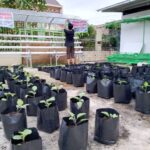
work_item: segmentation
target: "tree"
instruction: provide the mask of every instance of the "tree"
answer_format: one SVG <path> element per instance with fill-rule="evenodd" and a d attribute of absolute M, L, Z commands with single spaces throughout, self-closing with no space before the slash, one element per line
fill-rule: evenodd
<path fill-rule="evenodd" d="M 46 9 L 46 1 L 44 0 L 0 0 L 0 7 L 14 8 L 17 9 L 29 10 L 42 11 Z"/>

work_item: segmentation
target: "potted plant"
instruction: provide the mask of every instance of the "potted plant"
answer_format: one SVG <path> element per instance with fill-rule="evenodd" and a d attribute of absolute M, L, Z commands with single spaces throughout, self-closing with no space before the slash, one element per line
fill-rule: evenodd
<path fill-rule="evenodd" d="M 56 103 L 58 107 L 58 110 L 61 111 L 65 110 L 67 107 L 67 93 L 65 89 L 64 89 L 62 85 L 58 86 L 57 85 L 53 86 L 51 90 L 52 90 L 51 94 L 53 95 L 51 96 L 54 96 L 56 100 Z"/>
<path fill-rule="evenodd" d="M 14 134 L 11 139 L 11 150 L 42 150 L 42 141 L 41 137 L 40 137 L 38 132 L 36 128 L 25 128 L 27 129 L 19 130 L 16 132 Z"/>
<path fill-rule="evenodd" d="M 27 127 L 26 117 L 25 110 L 25 109 L 27 105 L 25 104 L 24 104 L 23 100 L 19 99 L 18 98 L 15 112 L 13 109 L 13 111 L 8 109 L 1 113 L 1 117 L 4 129 L 5 135 L 7 139 L 11 139 L 11 137 L 15 131 L 21 130 Z"/>
<path fill-rule="evenodd" d="M 86 115 L 87 119 L 89 115 L 89 107 L 90 103 L 89 98 L 85 96 L 85 93 L 81 92 L 83 93 L 81 93 L 77 96 L 70 99 L 70 106 L 71 112 L 72 112 L 76 115 L 80 113 L 86 113 L 87 117 Z"/>
<path fill-rule="evenodd" d="M 97 91 L 97 83 L 96 74 L 92 72 L 88 73 L 86 81 L 86 91 L 89 93 L 96 93 Z"/>
<path fill-rule="evenodd" d="M 37 87 L 36 86 L 32 86 L 31 90 L 29 90 L 27 95 L 25 96 L 26 98 L 26 103 L 30 105 L 27 106 L 27 115 L 30 116 L 37 116 L 37 106 L 40 101 L 41 99 L 42 101 L 42 97 L 40 96 L 37 97 L 36 95 L 37 93 Z"/>
<path fill-rule="evenodd" d="M 115 103 L 122 103 L 126 104 L 130 103 L 132 97 L 130 84 L 127 80 L 121 79 L 117 79 L 113 86 L 113 91 L 114 99 Z"/>
<path fill-rule="evenodd" d="M 61 72 L 61 67 L 59 66 L 55 68 L 55 76 L 54 76 L 56 80 L 60 80 Z"/>
<path fill-rule="evenodd" d="M 113 97 L 113 81 L 106 76 L 103 77 L 103 78 L 97 81 L 97 83 L 98 97 L 99 97 L 107 99 L 109 99 Z"/>
<path fill-rule="evenodd" d="M 84 113 L 79 114 L 76 116 L 72 113 L 71 112 L 69 117 L 64 117 L 62 120 L 61 126 L 60 128 L 59 139 L 58 144 L 59 142 L 59 149 L 62 150 L 85 150 L 87 149 L 88 139 L 88 121 L 85 116 L 87 115 Z"/>
<path fill-rule="evenodd" d="M 150 114 L 150 83 L 146 81 L 142 84 L 142 85 L 136 92 L 136 96 L 135 105 L 136 103 L 135 107 L 135 110 L 141 112 L 145 114 Z"/>
<path fill-rule="evenodd" d="M 59 127 L 59 115 L 58 108 L 56 104 L 55 99 L 56 98 L 53 97 L 49 98 L 50 99 L 40 101 L 39 105 L 38 103 L 37 119 L 37 126 L 39 130 L 49 133 L 51 133 L 58 129 Z"/>
<path fill-rule="evenodd" d="M 51 89 L 53 85 L 54 84 L 48 85 L 50 84 L 43 84 L 42 87 L 42 95 L 44 99 L 48 99 L 47 98 L 51 97 Z"/>
<path fill-rule="evenodd" d="M 104 109 L 100 109 L 96 110 L 95 128 L 94 140 L 95 140 L 101 143 L 106 144 L 115 144 L 117 142 L 119 135 L 119 114 L 116 110 L 109 108 L 102 108 Z"/>

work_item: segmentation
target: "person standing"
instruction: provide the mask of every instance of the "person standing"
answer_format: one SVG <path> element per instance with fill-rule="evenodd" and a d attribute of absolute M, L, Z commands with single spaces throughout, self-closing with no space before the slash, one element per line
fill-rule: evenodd
<path fill-rule="evenodd" d="M 75 64 L 75 57 L 74 52 L 75 54 L 74 45 L 74 38 L 75 32 L 73 28 L 73 23 L 72 25 L 69 21 L 67 24 L 68 25 L 68 29 L 64 29 L 65 37 L 65 45 L 67 49 L 67 61 L 68 65 L 72 64 L 70 63 Z"/>

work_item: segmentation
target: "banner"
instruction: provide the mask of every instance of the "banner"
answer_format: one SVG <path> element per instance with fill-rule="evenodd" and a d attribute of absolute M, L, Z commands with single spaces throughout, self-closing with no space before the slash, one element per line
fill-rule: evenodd
<path fill-rule="evenodd" d="M 69 20 L 74 26 L 75 33 L 76 32 L 80 33 L 87 32 L 88 32 L 88 26 L 87 21 L 81 20 Z"/>
<path fill-rule="evenodd" d="M 7 12 L 0 12 L 0 27 L 14 28 L 14 22 L 13 13 Z"/>

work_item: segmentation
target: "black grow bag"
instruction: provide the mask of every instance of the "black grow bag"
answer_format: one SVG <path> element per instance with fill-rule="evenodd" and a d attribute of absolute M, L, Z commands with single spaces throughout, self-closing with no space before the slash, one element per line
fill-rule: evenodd
<path fill-rule="evenodd" d="M 81 98 L 85 101 L 84 102 L 81 108 L 79 109 L 78 110 L 77 103 L 79 101 L 75 100 L 77 99 L 71 98 L 70 103 L 70 108 L 71 112 L 72 112 L 76 115 L 78 115 L 80 113 L 86 113 L 86 118 L 90 117 L 89 116 L 89 113 L 90 101 L 88 97 L 83 97 Z"/>
<path fill-rule="evenodd" d="M 58 142 L 59 146 L 59 150 L 85 150 L 87 149 L 88 139 L 88 122 L 86 122 L 77 126 L 68 126 L 69 119 L 68 117 L 64 117 L 62 121 L 62 122 L 59 135 L 59 140 Z"/>
<path fill-rule="evenodd" d="M 60 81 L 62 82 L 66 82 L 67 71 L 64 69 L 62 69 L 61 72 Z"/>
<path fill-rule="evenodd" d="M 145 114 L 150 114 L 150 93 L 144 93 L 143 91 L 139 90 L 138 89 L 136 93 L 135 106 L 135 110 Z"/>
<path fill-rule="evenodd" d="M 126 104 L 130 103 L 132 96 L 131 91 L 130 84 L 123 84 L 121 85 L 114 83 L 113 88 L 114 99 L 115 103 L 122 103 Z"/>
<path fill-rule="evenodd" d="M 73 82 L 72 76 L 72 72 L 71 71 L 67 71 L 66 82 L 68 84 L 72 84 Z"/>
<path fill-rule="evenodd" d="M 54 78 L 57 80 L 60 80 L 61 72 L 61 67 L 57 67 L 59 68 L 55 68 L 55 74 Z"/>
<path fill-rule="evenodd" d="M 112 114 L 116 113 L 115 114 L 119 115 L 119 113 L 115 110 L 110 108 L 107 108 L 103 109 L 99 109 L 96 111 L 95 128 L 94 140 L 98 141 L 99 142 L 105 144 L 115 144 L 117 142 L 119 135 L 119 117 L 117 118 L 108 118 L 104 117 L 104 115 L 100 113 L 103 112 L 107 112 Z"/>
<path fill-rule="evenodd" d="M 99 97 L 107 99 L 109 99 L 113 97 L 113 84 L 112 80 L 108 79 L 101 79 L 103 80 L 98 80 L 97 82 L 98 96 Z"/>
<path fill-rule="evenodd" d="M 65 110 L 67 107 L 67 94 L 66 90 L 62 89 L 58 91 L 60 92 L 59 93 L 56 91 L 55 90 L 51 91 L 52 96 L 54 96 L 56 100 L 56 103 L 58 107 L 58 110 L 61 111 Z"/>
<path fill-rule="evenodd" d="M 6 110 L 8 109 L 8 101 L 4 101 L 0 100 L 0 114 Z M 1 114 L 0 116 L 0 122 L 1 120 Z"/>
<path fill-rule="evenodd" d="M 3 122 L 3 124 L 5 135 L 8 140 L 11 139 L 12 136 L 15 131 L 22 130 L 25 128 L 27 128 L 27 124 L 25 111 L 24 110 L 19 112 L 20 113 L 14 112 L 12 112 L 7 110 L 5 111 L 1 114 L 2 124 Z"/>
<path fill-rule="evenodd" d="M 83 87 L 84 85 L 85 80 L 84 82 L 84 76 L 82 72 L 81 73 L 79 72 L 73 72 L 72 77 L 73 81 L 73 85 L 76 87 Z"/>
<path fill-rule="evenodd" d="M 37 116 L 37 126 L 39 130 L 49 133 L 51 133 L 58 129 L 59 127 L 59 117 L 58 108 L 56 104 L 51 105 L 50 108 L 46 108 L 46 107 L 39 103 L 38 107 Z"/>
<path fill-rule="evenodd" d="M 87 76 L 86 85 L 86 91 L 89 93 L 97 93 L 97 79 L 95 78 L 90 77 L 92 76 Z"/>
<path fill-rule="evenodd" d="M 37 129 L 33 128 L 29 128 L 31 131 L 32 129 L 32 134 L 27 136 L 25 139 L 25 142 L 24 143 L 20 143 L 23 141 L 17 140 L 13 140 L 15 139 L 11 138 L 11 150 L 42 150 L 42 140 L 38 133 Z M 14 135 L 18 135 L 18 132 L 15 132 Z"/>
<path fill-rule="evenodd" d="M 42 95 L 44 99 L 49 99 L 47 98 L 51 97 L 51 86 L 47 84 L 43 84 L 45 85 L 42 85 Z"/>
<path fill-rule="evenodd" d="M 37 109 L 38 103 L 44 98 L 40 97 L 30 97 L 26 99 L 26 103 L 30 105 L 27 106 L 27 115 L 30 116 L 37 116 Z"/>

